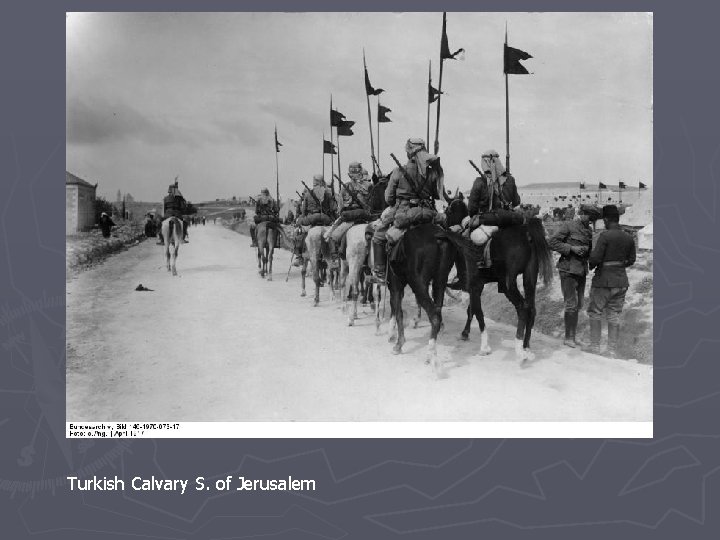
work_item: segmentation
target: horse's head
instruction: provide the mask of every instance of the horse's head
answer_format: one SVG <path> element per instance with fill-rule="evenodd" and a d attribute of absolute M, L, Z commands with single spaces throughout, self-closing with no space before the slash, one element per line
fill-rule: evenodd
<path fill-rule="evenodd" d="M 462 220 L 468 215 L 468 209 L 463 199 L 459 198 L 450 199 L 448 206 L 445 211 L 446 217 L 446 226 L 449 227 L 461 224 Z"/>
<path fill-rule="evenodd" d="M 380 212 L 387 207 L 387 203 L 385 199 L 385 190 L 387 186 L 389 178 L 389 174 L 385 176 L 378 177 L 376 182 L 374 177 L 373 180 L 373 184 L 369 187 L 368 194 L 368 199 L 371 212 Z"/>

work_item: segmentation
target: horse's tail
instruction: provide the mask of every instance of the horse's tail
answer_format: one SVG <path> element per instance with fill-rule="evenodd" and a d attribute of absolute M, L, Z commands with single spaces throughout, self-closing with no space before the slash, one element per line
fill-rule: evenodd
<path fill-rule="evenodd" d="M 543 278 L 544 285 L 549 285 L 553 279 L 553 271 L 551 251 L 546 239 L 544 227 L 540 218 L 530 218 L 527 227 L 531 242 L 531 249 L 534 251 L 539 263 L 539 270 Z"/>
<path fill-rule="evenodd" d="M 282 246 L 284 247 L 288 247 L 288 245 L 292 251 L 293 244 L 290 240 L 282 225 L 281 224 L 277 224 L 276 230 L 277 230 L 279 234 L 282 239 Z"/>

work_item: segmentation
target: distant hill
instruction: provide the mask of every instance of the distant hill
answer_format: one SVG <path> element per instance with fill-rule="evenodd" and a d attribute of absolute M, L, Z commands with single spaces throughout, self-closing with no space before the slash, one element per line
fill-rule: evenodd
<path fill-rule="evenodd" d="M 580 182 L 549 182 L 547 183 L 534 183 L 521 185 L 517 185 L 519 189 L 528 190 L 540 190 L 544 189 L 563 190 L 579 190 Z M 586 190 L 596 191 L 599 188 L 597 183 L 593 184 L 585 182 Z M 625 191 L 637 191 L 640 189 L 636 186 L 626 185 Z M 606 189 L 611 190 L 618 190 L 618 185 L 614 184 L 606 184 Z"/>

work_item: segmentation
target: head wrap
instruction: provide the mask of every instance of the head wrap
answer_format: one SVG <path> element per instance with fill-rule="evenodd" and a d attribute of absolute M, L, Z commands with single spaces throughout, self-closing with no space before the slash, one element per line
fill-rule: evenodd
<path fill-rule="evenodd" d="M 605 219 L 605 218 L 610 219 L 619 220 L 619 211 L 617 205 L 605 205 L 602 210 L 602 218 Z"/>
<path fill-rule="evenodd" d="M 427 147 L 426 149 L 425 141 L 421 138 L 411 138 L 406 142 L 406 146 L 405 148 L 409 158 L 420 152 L 418 151 L 425 150 L 427 153 Z"/>
<path fill-rule="evenodd" d="M 261 190 L 261 194 L 269 196 L 270 194 L 270 193 L 268 188 L 264 188 Z"/>
<path fill-rule="evenodd" d="M 101 215 L 101 217 L 106 217 L 109 215 L 105 212 L 102 212 Z"/>
<path fill-rule="evenodd" d="M 505 174 L 505 169 L 500 159 L 497 151 L 493 150 L 488 150 L 483 152 L 481 160 L 481 169 L 493 183 L 501 181 L 501 175 Z"/>
<path fill-rule="evenodd" d="M 358 162 L 350 162 L 348 170 L 348 175 L 352 180 L 357 181 L 362 179 L 362 173 L 363 169 L 361 164 Z"/>
<path fill-rule="evenodd" d="M 322 174 L 317 174 L 313 176 L 313 187 L 325 186 L 325 183 L 324 178 Z"/>

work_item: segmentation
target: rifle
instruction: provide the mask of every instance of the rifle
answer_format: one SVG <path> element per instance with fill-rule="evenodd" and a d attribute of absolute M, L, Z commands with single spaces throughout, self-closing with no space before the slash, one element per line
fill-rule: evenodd
<path fill-rule="evenodd" d="M 318 198 L 313 191 L 305 182 L 301 180 L 301 184 L 302 183 L 313 198 L 320 208 L 320 213 L 324 213 L 322 203 Z"/>
<path fill-rule="evenodd" d="M 409 184 L 420 200 L 426 199 L 426 197 L 423 197 L 422 192 L 416 185 L 415 183 L 393 153 L 390 153 L 391 156 Z"/>
<path fill-rule="evenodd" d="M 339 176 L 335 175 L 339 183 L 340 189 L 345 189 L 350 195 L 353 201 L 365 210 L 366 212 L 371 213 L 367 206 L 358 199 L 356 194 L 354 190 L 349 189 L 345 188 L 345 184 L 341 180 Z"/>
<path fill-rule="evenodd" d="M 490 192 L 490 199 L 489 210 L 492 210 L 493 206 L 493 195 L 494 187 L 491 181 L 488 181 L 487 177 L 481 171 L 471 159 L 469 162 L 472 166 L 488 184 Z M 501 206 L 505 206 L 507 210 L 511 206 L 503 199 L 501 191 L 499 191 L 498 196 Z"/>
<path fill-rule="evenodd" d="M 374 162 L 377 167 L 380 178 L 381 176 L 382 178 L 383 174 L 380 168 L 380 166 L 375 156 L 373 154 L 372 159 L 373 163 Z"/>

